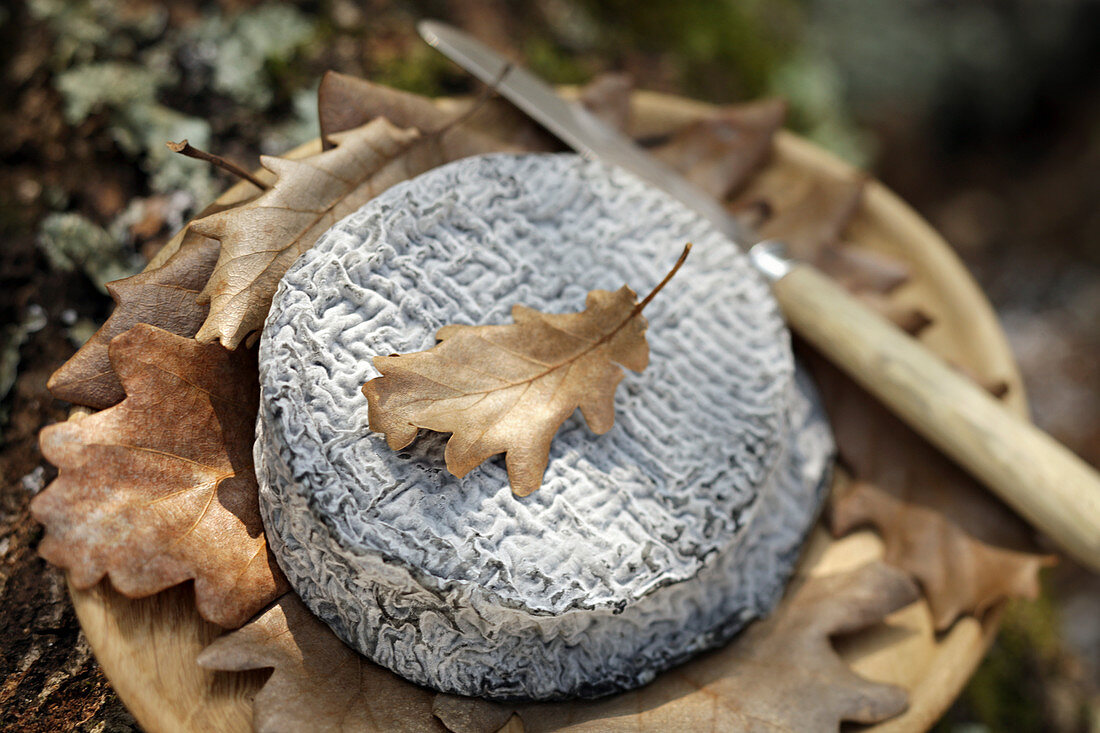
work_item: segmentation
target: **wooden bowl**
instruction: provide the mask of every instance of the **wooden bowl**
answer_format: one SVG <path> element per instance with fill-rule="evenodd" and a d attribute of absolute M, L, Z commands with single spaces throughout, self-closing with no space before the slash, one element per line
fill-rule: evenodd
<path fill-rule="evenodd" d="M 224 631 L 198 616 L 189 584 L 144 599 L 128 600 L 104 582 L 88 590 L 70 589 L 76 612 L 90 644 L 113 687 L 141 725 L 151 731 L 251 729 L 251 700 L 268 676 L 266 672 L 230 673 L 207 671 L 194 663 L 198 652 Z M 978 374 L 993 376 L 1011 386 L 1006 403 L 1021 415 L 1027 414 L 1021 380 L 1004 335 L 988 302 L 947 243 L 905 203 L 876 181 L 871 181 L 845 239 L 854 246 L 865 247 L 909 263 L 913 279 L 892 295 L 905 305 L 918 306 L 935 321 L 920 337 L 929 348 Z M 929 606 L 922 600 L 890 616 L 886 623 L 843 640 L 838 650 L 855 671 L 873 680 L 897 684 L 910 691 L 909 711 L 872 729 L 879 731 L 921 731 L 930 727 L 958 695 L 992 641 L 1000 621 L 1000 605 L 979 618 L 962 617 L 945 633 L 936 635 Z M 798 573 L 814 576 L 853 568 L 883 556 L 883 542 L 868 530 L 835 541 L 819 526 L 808 544 Z M 633 96 L 633 133 L 642 136 L 665 133 L 710 112 L 710 105 L 655 93 L 639 92 Z M 854 174 L 853 168 L 800 137 L 781 131 L 768 170 L 807 174 Z M 242 182 L 228 190 L 217 202 L 225 205 L 253 194 L 256 189 Z M 178 235 L 149 263 L 150 268 L 161 265 L 179 246 Z M 320 151 L 320 141 L 311 141 L 288 154 L 297 158 Z M 506 727 L 516 731 L 517 718 Z"/>

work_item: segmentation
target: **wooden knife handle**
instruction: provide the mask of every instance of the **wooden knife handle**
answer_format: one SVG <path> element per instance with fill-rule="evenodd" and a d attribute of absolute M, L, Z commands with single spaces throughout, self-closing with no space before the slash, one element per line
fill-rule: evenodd
<path fill-rule="evenodd" d="M 1014 415 L 988 393 L 810 265 L 780 259 L 760 268 L 773 279 L 773 290 L 791 328 L 884 403 L 903 420 L 967 470 L 1085 566 L 1100 572 L 1100 473 L 1034 425 Z"/>

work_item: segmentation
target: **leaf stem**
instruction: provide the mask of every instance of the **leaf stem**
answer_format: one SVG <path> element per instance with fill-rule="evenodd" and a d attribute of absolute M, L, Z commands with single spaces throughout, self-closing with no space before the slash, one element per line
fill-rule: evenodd
<path fill-rule="evenodd" d="M 187 138 L 178 143 L 169 141 L 165 144 L 171 150 L 182 155 L 210 163 L 238 177 L 251 183 L 262 190 L 266 190 L 270 187 L 241 167 L 222 157 L 196 148 L 190 145 Z"/>
<path fill-rule="evenodd" d="M 544 377 L 551 372 L 573 363 L 607 343 L 619 333 L 625 326 L 638 316 L 640 312 L 669 281 L 677 272 L 683 264 L 692 248 L 690 241 L 685 246 L 678 260 L 659 284 L 648 294 L 644 300 L 634 306 L 630 314 L 625 318 L 614 328 L 607 332 L 603 336 L 569 358 L 555 364 L 548 364 L 545 370 L 520 381 L 506 383 L 503 387 L 498 385 L 485 390 L 466 392 L 465 396 L 476 395 L 484 395 L 497 390 L 522 385 L 530 386 L 530 384 Z M 402 354 L 391 354 L 389 358 L 403 356 Z M 441 345 L 437 343 L 433 349 Z"/>
<path fill-rule="evenodd" d="M 663 289 L 666 285 L 678 271 L 685 261 L 692 248 L 692 243 L 686 243 L 680 256 L 676 262 L 660 283 L 656 285 L 644 299 L 635 306 L 632 316 L 639 313 L 649 304 L 659 291 Z"/>

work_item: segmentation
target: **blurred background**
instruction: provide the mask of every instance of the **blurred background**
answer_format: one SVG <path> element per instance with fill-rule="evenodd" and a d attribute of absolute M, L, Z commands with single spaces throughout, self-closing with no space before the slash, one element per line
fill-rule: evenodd
<path fill-rule="evenodd" d="M 37 453 L 36 434 L 42 425 L 64 418 L 67 407 L 45 392 L 46 379 L 105 319 L 112 307 L 102 283 L 133 273 L 184 223 L 231 181 L 216 170 L 168 152 L 163 142 L 183 139 L 252 167 L 259 153 L 278 153 L 317 135 L 315 92 L 322 71 L 334 69 L 423 94 L 463 94 L 474 88 L 468 77 L 416 38 L 413 24 L 421 17 L 443 18 L 516 55 L 555 83 L 583 83 L 601 71 L 628 71 L 640 86 L 721 103 L 778 95 L 790 101 L 790 127 L 872 173 L 905 198 L 954 245 L 996 307 L 1023 370 L 1036 422 L 1095 465 L 1100 464 L 1100 3 L 1089 0 L 630 0 L 226 2 L 119 0 L 10 0 L 0 7 L 0 469 L 0 705 L 7 723 L 20 730 L 131 730 L 136 727 L 107 684 L 79 633 L 60 575 L 36 557 L 39 530 L 27 514 L 27 502 L 54 474 Z M 961 698 L 938 726 L 939 731 L 1100 731 L 1100 580 L 1065 562 L 1046 574 L 1040 601 L 1012 603 L 997 643 Z"/>

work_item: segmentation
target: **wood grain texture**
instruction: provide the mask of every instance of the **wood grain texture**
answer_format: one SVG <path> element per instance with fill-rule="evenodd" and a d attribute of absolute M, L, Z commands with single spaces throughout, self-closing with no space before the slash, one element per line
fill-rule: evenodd
<path fill-rule="evenodd" d="M 146 730 L 247 730 L 251 723 L 251 699 L 267 675 L 211 675 L 193 661 L 200 648 L 220 631 L 197 616 L 189 589 L 174 589 L 144 600 L 130 600 L 101 585 L 87 591 L 71 591 L 76 610 L 91 645 L 114 687 Z M 904 259 L 913 271 L 913 279 L 891 296 L 904 305 L 917 305 L 936 320 L 922 335 L 923 344 L 977 373 L 1005 381 L 1011 387 L 1005 402 L 1017 415 L 1027 415 L 1021 381 L 1005 338 L 986 300 L 955 254 L 927 223 L 880 183 L 870 181 L 860 209 L 845 238 L 853 245 Z M 910 691 L 909 711 L 871 730 L 893 732 L 926 730 L 951 704 L 977 666 L 996 632 L 1001 609 L 995 609 L 979 619 L 964 617 L 943 635 L 935 635 L 930 609 L 923 600 L 892 615 L 884 625 L 844 640 L 839 646 L 845 660 L 860 674 L 874 680 L 901 685 Z M 822 574 L 853 568 L 883 555 L 883 543 L 868 530 L 835 541 L 821 528 L 817 529 L 802 559 L 803 573 Z M 658 135 L 699 118 L 711 109 L 707 104 L 641 91 L 634 96 L 632 134 Z M 845 163 L 796 136 L 780 132 L 771 166 L 802 172 L 852 171 Z M 246 197 L 255 190 L 248 184 L 237 184 L 221 201 Z M 523 725 L 515 716 L 503 730 L 520 733 Z M 320 148 L 316 141 L 293 152 L 299 156 Z M 159 255 L 150 266 L 165 259 Z"/>
<path fill-rule="evenodd" d="M 816 347 L 923 436 L 972 473 L 1033 524 L 1084 565 L 1100 571 L 1100 475 L 1054 439 L 1008 409 L 985 390 L 874 311 L 862 305 L 844 289 L 811 266 L 799 263 L 772 286 L 791 328 Z"/>
<path fill-rule="evenodd" d="M 251 731 L 251 700 L 268 676 L 268 672 L 235 674 L 208 671 L 193 662 L 199 651 L 223 633 L 223 629 L 202 619 L 195 609 L 194 594 L 189 584 L 178 586 L 153 596 L 136 600 L 128 599 L 103 582 L 87 590 L 78 590 L 69 583 L 69 590 L 82 628 L 109 681 L 142 727 L 150 731 Z"/>

